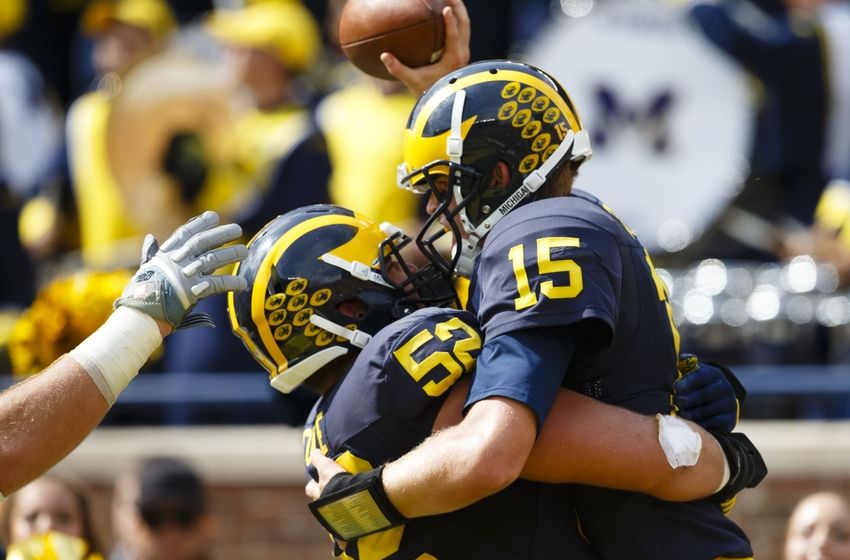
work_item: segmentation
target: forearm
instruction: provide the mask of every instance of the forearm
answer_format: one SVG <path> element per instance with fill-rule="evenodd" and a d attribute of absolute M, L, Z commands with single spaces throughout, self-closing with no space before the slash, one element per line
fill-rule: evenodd
<path fill-rule="evenodd" d="M 504 488 L 516 479 L 533 443 L 535 428 L 535 419 L 531 410 L 509 399 L 493 398 L 475 404 L 461 424 L 438 432 L 408 454 L 387 466 L 383 472 L 383 485 L 392 503 L 405 517 L 417 517 L 449 512 L 469 505 Z"/>
<path fill-rule="evenodd" d="M 41 373 L 14 386 L 0 394 L 0 492 L 6 496 L 40 475 L 63 458 L 81 442 L 103 418 L 109 406 L 94 382 L 77 362 L 65 354 Z"/>
<path fill-rule="evenodd" d="M 671 468 L 658 441 L 658 424 L 656 418 L 637 414 L 619 407 L 608 405 L 571 391 L 561 390 L 533 448 L 522 474 L 523 478 L 547 482 L 574 482 L 605 487 L 644 492 L 666 500 L 685 501 L 709 496 L 718 490 L 723 476 L 723 453 L 712 436 L 694 424 L 688 424 L 701 435 L 703 444 L 698 463 L 692 467 Z"/>

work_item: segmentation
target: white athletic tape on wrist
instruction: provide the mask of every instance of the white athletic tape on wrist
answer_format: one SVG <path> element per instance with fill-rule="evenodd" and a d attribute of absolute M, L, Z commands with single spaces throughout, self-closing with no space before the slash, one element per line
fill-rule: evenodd
<path fill-rule="evenodd" d="M 113 405 L 119 394 L 124 390 L 162 341 L 158 325 L 153 318 L 139 310 L 125 306 L 120 306 L 114 311 L 103 325 L 73 350 L 68 353 L 91 377 L 109 405 Z"/>
<path fill-rule="evenodd" d="M 726 485 L 729 481 L 731 476 L 731 470 L 726 456 L 723 452 L 721 447 L 721 455 L 723 458 L 723 475 L 722 480 L 719 486 L 715 491 L 715 494 L 721 491 Z"/>
<path fill-rule="evenodd" d="M 658 438 L 667 460 L 672 468 L 697 465 L 702 445 L 700 434 L 691 429 L 686 422 L 679 418 L 674 416 L 657 414 L 659 433 Z"/>

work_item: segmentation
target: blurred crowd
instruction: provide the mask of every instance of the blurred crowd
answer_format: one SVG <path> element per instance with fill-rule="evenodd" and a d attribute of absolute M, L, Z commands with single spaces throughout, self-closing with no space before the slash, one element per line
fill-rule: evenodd
<path fill-rule="evenodd" d="M 332 202 L 416 232 L 425 201 L 395 187 L 401 132 L 414 98 L 400 83 L 370 78 L 347 64 L 336 42 L 336 20 L 344 0 L 3 0 L 0 4 L 0 332 L 0 374 L 23 376 L 39 371 L 88 335 L 105 317 L 136 263 L 132 258 L 146 232 L 162 236 L 193 215 L 210 208 L 242 226 L 247 240 L 274 216 L 307 204 Z M 617 6 L 626 6 L 634 26 L 646 25 L 658 12 L 697 39 L 748 88 L 748 128 L 735 179 L 718 186 L 720 207 L 687 234 L 648 244 L 671 293 L 685 349 L 732 363 L 850 364 L 850 142 L 850 5 L 842 0 L 730 0 L 678 2 L 655 0 L 466 0 L 472 23 L 471 60 L 532 57 L 543 33 L 569 33 L 577 21 L 625 22 Z M 598 166 L 617 167 L 604 162 L 617 134 L 648 145 L 672 173 L 683 159 L 673 131 L 686 103 L 674 84 L 640 111 L 621 107 L 629 89 L 578 83 L 562 75 L 567 90 L 588 85 L 595 97 L 577 102 L 592 130 Z M 247 372 L 257 368 L 231 331 L 223 296 L 200 304 L 219 328 L 191 330 L 172 337 L 146 367 L 150 373 Z M 313 397 L 297 392 L 277 398 L 284 423 L 300 424 Z M 635 184 L 627 165 L 618 184 L 637 200 L 650 185 Z M 719 141 L 705 136 L 696 141 L 709 162 Z M 643 61 L 647 68 L 664 65 L 664 44 Z M 697 109 L 711 119 L 725 107 L 712 104 L 709 83 L 708 102 Z M 588 44 L 574 56 L 593 61 L 596 45 Z M 671 217 L 682 217 L 701 210 L 684 204 Z M 668 198 L 688 193 L 688 184 L 678 184 Z M 696 181 L 704 169 L 686 170 Z M 193 421 L 178 412 L 170 421 Z"/>

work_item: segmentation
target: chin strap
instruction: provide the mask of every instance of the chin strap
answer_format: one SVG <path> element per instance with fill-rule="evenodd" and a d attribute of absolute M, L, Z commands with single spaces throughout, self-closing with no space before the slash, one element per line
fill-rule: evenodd
<path fill-rule="evenodd" d="M 368 281 L 390 288 L 394 287 L 386 282 L 381 275 L 373 270 L 366 264 L 355 261 L 348 261 L 329 253 L 322 254 L 321 260 L 327 264 L 340 268 L 348 272 L 353 277 L 361 280 Z"/>
<path fill-rule="evenodd" d="M 352 345 L 361 349 L 365 347 L 372 338 L 369 334 L 357 329 L 352 330 L 314 314 L 310 316 L 310 322 L 320 328 L 349 341 Z"/>

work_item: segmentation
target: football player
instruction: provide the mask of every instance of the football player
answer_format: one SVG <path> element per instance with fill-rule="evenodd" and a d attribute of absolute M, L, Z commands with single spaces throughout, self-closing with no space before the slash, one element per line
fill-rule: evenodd
<path fill-rule="evenodd" d="M 229 295 L 229 308 L 233 329 L 259 363 L 270 373 L 272 386 L 286 393 L 303 384 L 322 395 L 309 417 L 304 436 L 306 465 L 314 451 L 332 458 L 351 472 L 363 473 L 402 456 L 437 429 L 458 421 L 467 378 L 482 347 L 476 319 L 470 312 L 424 305 L 451 302 L 450 280 L 428 268 L 414 272 L 399 255 L 407 241 L 399 231 L 383 232 L 365 217 L 338 207 L 321 205 L 293 211 L 273 220 L 249 243 L 249 253 L 237 273 L 252 285 L 250 290 Z M 576 531 L 563 531 L 576 523 L 565 485 L 547 485 L 521 480 L 476 504 L 447 515 L 425 518 L 379 533 L 396 521 L 351 515 L 334 504 L 313 503 L 319 519 L 332 518 L 325 526 L 340 540 L 350 539 L 350 527 L 367 535 L 346 545 L 344 558 L 417 558 L 426 553 L 441 559 L 548 557 L 557 552 L 573 558 L 594 558 L 594 554 Z M 722 454 L 706 432 L 700 431 L 706 443 L 700 462 L 692 469 L 671 469 L 659 443 L 656 420 L 613 407 L 564 389 L 529 461 L 527 476 L 542 476 L 551 482 L 578 481 L 594 484 L 609 484 L 679 500 L 707 496 L 716 490 L 721 478 Z M 561 419 L 571 420 L 566 426 L 556 426 Z M 367 482 L 360 490 L 375 491 Z"/>
<path fill-rule="evenodd" d="M 400 167 L 400 183 L 407 188 L 430 195 L 428 209 L 432 223 L 438 221 L 444 229 L 431 236 L 428 223 L 416 239 L 421 248 L 445 273 L 472 274 L 468 309 L 478 317 L 484 341 L 461 422 L 437 434 L 400 459 L 359 478 L 338 473 L 337 467 L 317 457 L 321 486 L 336 475 L 322 493 L 324 500 L 350 500 L 359 480 L 368 479 L 386 499 L 390 516 L 398 520 L 453 511 L 509 486 L 521 473 L 561 386 L 645 414 L 669 414 L 680 345 L 665 287 L 657 275 L 648 254 L 630 229 L 592 195 L 572 188 L 579 168 L 591 155 L 590 139 L 568 94 L 556 80 L 538 68 L 508 61 L 484 61 L 450 72 L 426 91 L 412 110 L 404 136 L 405 161 Z M 605 558 L 677 558 L 697 555 L 701 558 L 750 558 L 753 552 L 746 536 L 714 501 L 705 499 L 686 503 L 664 502 L 646 494 L 581 487 L 574 492 L 582 532 Z M 756 450 L 742 434 L 732 434 L 721 443 L 738 449 L 738 468 L 747 481 L 736 489 L 757 484 L 767 471 Z M 457 251 L 445 259 L 434 242 L 448 231 L 453 233 Z"/>

